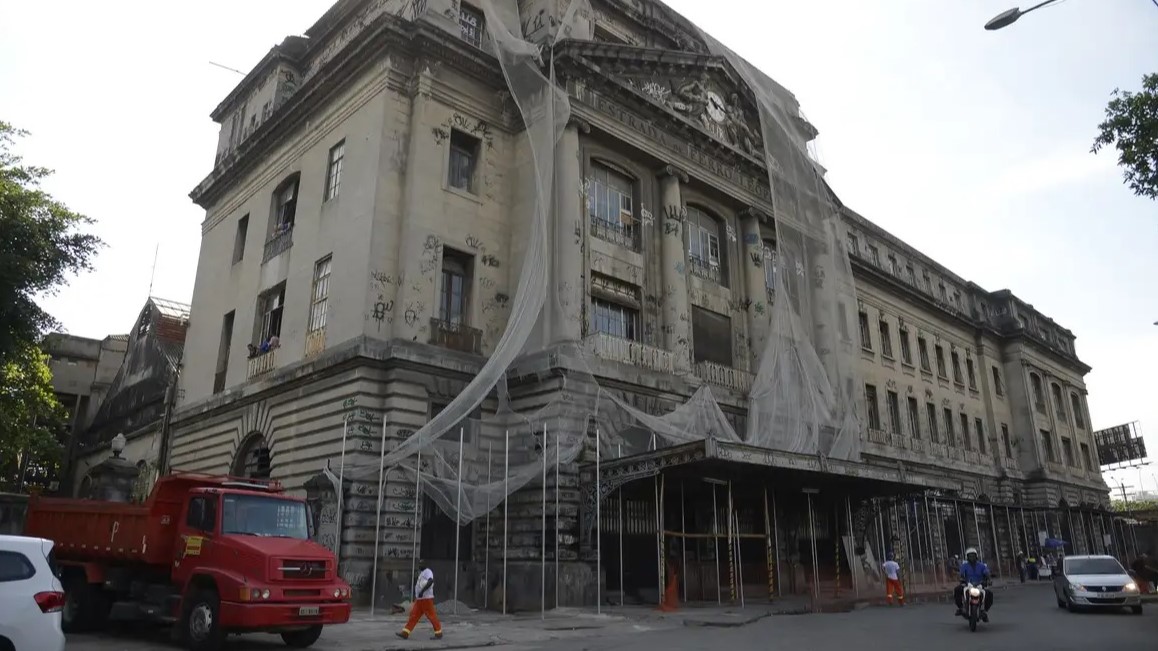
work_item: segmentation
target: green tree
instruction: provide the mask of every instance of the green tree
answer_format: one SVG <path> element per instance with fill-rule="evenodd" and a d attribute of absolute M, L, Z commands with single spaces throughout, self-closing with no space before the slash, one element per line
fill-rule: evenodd
<path fill-rule="evenodd" d="M 1125 182 L 1136 195 L 1158 199 L 1158 73 L 1143 76 L 1142 90 L 1137 93 L 1115 89 L 1105 111 L 1106 119 L 1098 126 L 1099 134 L 1095 140 L 1091 151 L 1096 153 L 1103 148 L 1112 144 L 1118 150 L 1118 164 L 1123 170 Z"/>
<path fill-rule="evenodd" d="M 28 134 L 0 120 L 0 365 L 35 344 L 46 331 L 60 326 L 55 319 L 36 304 L 36 296 L 55 293 L 71 274 L 90 270 L 96 253 L 103 245 L 98 237 L 80 231 L 93 223 L 91 219 L 72 211 L 40 188 L 42 181 L 51 175 L 51 169 L 23 164 L 23 158 L 11 151 L 16 139 Z"/>
<path fill-rule="evenodd" d="M 48 356 L 35 346 L 27 345 L 10 355 L 8 360 L 0 366 L 0 484 L 9 484 L 11 489 L 20 486 L 20 476 L 52 477 L 59 469 L 62 447 L 57 435 L 65 430 L 67 419 L 66 411 L 56 398 L 52 385 L 52 376 L 48 364 Z"/>
<path fill-rule="evenodd" d="M 1113 511 L 1125 513 L 1137 511 L 1150 511 L 1158 509 L 1158 500 L 1132 500 L 1125 502 L 1118 500 L 1113 500 L 1112 505 Z"/>

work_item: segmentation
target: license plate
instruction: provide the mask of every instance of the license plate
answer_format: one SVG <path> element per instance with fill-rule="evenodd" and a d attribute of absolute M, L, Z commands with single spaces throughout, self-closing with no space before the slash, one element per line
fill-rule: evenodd
<path fill-rule="evenodd" d="M 304 606 L 299 608 L 298 615 L 302 617 L 309 617 L 318 616 L 320 613 L 320 607 L 316 606 Z"/>

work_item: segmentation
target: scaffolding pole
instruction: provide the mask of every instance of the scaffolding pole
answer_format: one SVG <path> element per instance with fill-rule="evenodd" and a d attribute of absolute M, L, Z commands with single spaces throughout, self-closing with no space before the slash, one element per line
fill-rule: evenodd
<path fill-rule="evenodd" d="M 715 550 L 714 556 L 715 564 L 715 577 L 717 585 L 717 598 L 718 604 L 722 604 L 722 591 L 720 571 L 720 565 L 718 506 L 718 498 L 716 484 L 712 482 L 713 508 L 713 539 Z"/>
<path fill-rule="evenodd" d="M 620 606 L 625 605 L 624 567 L 624 529 L 625 523 L 624 512 L 625 504 L 623 492 L 624 486 L 621 485 L 618 490 L 618 545 L 619 567 L 619 576 Z M 622 459 L 622 444 L 618 444 L 618 457 Z"/>
<path fill-rule="evenodd" d="M 458 594 L 460 567 L 461 517 L 462 482 L 465 427 L 460 427 L 460 436 L 458 456 L 456 505 L 456 513 L 455 517 L 456 523 L 454 579 L 453 587 L 454 595 L 453 613 L 457 615 Z"/>
<path fill-rule="evenodd" d="M 507 615 L 508 563 L 508 555 L 509 533 L 508 523 L 509 519 L 509 501 L 510 497 L 509 488 L 509 429 L 504 432 L 504 489 L 503 524 L 504 539 L 503 544 L 503 570 L 502 593 L 502 613 Z"/>
<path fill-rule="evenodd" d="M 681 540 L 681 577 L 683 585 L 682 595 L 684 603 L 688 602 L 687 593 L 687 562 L 686 539 L 687 532 L 686 527 L 685 500 L 686 500 L 685 485 L 685 479 L 680 479 L 680 498 Z"/>
<path fill-rule="evenodd" d="M 377 583 L 381 521 L 381 516 L 384 498 L 386 471 L 384 465 L 386 442 L 386 424 L 387 420 L 383 414 L 382 430 L 380 448 L 380 464 L 376 513 L 374 552 L 372 568 L 372 576 L 370 614 L 373 618 L 377 597 Z"/>
<path fill-rule="evenodd" d="M 772 530 L 771 520 L 769 512 L 768 492 L 766 486 L 763 490 L 763 499 L 765 530 L 766 552 L 766 560 L 768 579 L 768 592 L 769 602 L 773 601 L 775 594 L 775 581 L 778 576 L 778 571 L 774 568 L 773 563 Z"/>
<path fill-rule="evenodd" d="M 488 467 L 487 478 L 487 509 L 485 525 L 486 536 L 485 545 L 484 570 L 484 610 L 488 609 L 490 588 L 489 577 L 489 566 L 491 539 L 491 499 L 492 467 L 493 463 L 491 442 L 488 439 L 487 450 Z"/>
<path fill-rule="evenodd" d="M 557 421 L 556 443 L 555 448 L 556 452 L 555 457 L 555 478 L 554 531 L 554 560 L 555 608 L 559 608 L 560 594 L 559 565 L 560 561 L 559 546 L 559 523 L 560 501 L 560 451 L 561 445 L 559 432 L 562 430 Z"/>
<path fill-rule="evenodd" d="M 853 566 L 853 558 L 856 554 L 856 539 L 854 531 L 850 497 L 846 495 L 846 511 L 847 531 L 850 542 L 849 553 L 847 555 L 854 589 L 854 593 L 859 600 L 860 592 L 859 580 L 855 569 Z"/>
<path fill-rule="evenodd" d="M 596 577 L 597 588 L 596 592 L 597 606 L 597 614 L 601 614 L 601 607 L 603 598 L 601 574 L 602 570 L 601 545 L 602 524 L 601 519 L 601 436 L 597 426 L 596 431 L 596 481 L 595 485 L 596 505 Z"/>
<path fill-rule="evenodd" d="M 732 518 L 734 522 L 734 526 L 733 530 L 736 538 L 735 552 L 736 556 L 737 574 L 738 579 L 737 583 L 741 608 L 745 606 L 741 544 L 738 515 L 733 506 L 732 514 Z"/>
<path fill-rule="evenodd" d="M 926 522 L 926 531 L 934 581 L 938 584 L 943 584 L 947 579 L 944 578 L 944 570 L 937 551 L 933 526 L 932 513 L 930 509 L 930 503 L 927 492 L 924 495 Z"/>
<path fill-rule="evenodd" d="M 543 428 L 542 440 L 541 511 L 541 612 L 541 620 L 545 618 L 546 588 L 546 564 L 547 530 L 546 523 L 547 501 L 546 496 L 547 490 L 547 476 L 548 434 L 545 422 Z M 596 518 L 598 522 L 599 487 L 596 483 Z M 596 578 L 598 583 L 598 560 Z"/>
<path fill-rule="evenodd" d="M 417 452 L 416 463 L 414 513 L 412 527 L 411 575 L 410 580 L 411 587 L 416 584 L 416 563 L 418 559 L 418 531 L 420 515 L 421 487 L 421 448 Z"/>
<path fill-rule="evenodd" d="M 730 587 L 730 600 L 733 604 L 737 601 L 736 584 L 736 568 L 734 548 L 734 535 L 732 514 L 733 510 L 732 487 L 732 482 L 728 480 L 727 489 L 726 514 L 727 520 L 727 529 L 729 561 Z"/>
<path fill-rule="evenodd" d="M 812 584 L 811 588 L 812 598 L 812 608 L 815 613 L 817 606 L 817 601 L 820 596 L 818 570 L 818 556 L 815 538 L 815 524 L 814 520 L 812 495 L 816 492 L 815 489 L 805 489 L 809 526 L 810 545 L 812 564 Z"/>
<path fill-rule="evenodd" d="M 975 527 L 975 535 L 978 542 L 978 554 L 981 559 L 985 559 L 987 557 L 983 554 L 982 543 L 982 539 L 980 535 L 979 525 L 979 521 L 976 502 L 971 502 L 971 509 Z"/>
<path fill-rule="evenodd" d="M 1003 557 L 1000 550 L 1000 546 L 998 541 L 997 528 L 997 523 L 994 510 L 991 503 L 989 506 L 989 515 L 991 532 L 993 540 L 995 553 L 999 569 L 1003 563 Z"/>
<path fill-rule="evenodd" d="M 964 535 L 964 524 L 961 518 L 960 510 L 958 501 L 954 498 L 953 502 L 957 527 L 959 536 L 959 543 L 962 557 L 964 557 L 964 553 L 967 547 Z"/>
<path fill-rule="evenodd" d="M 350 418 L 351 414 L 347 414 L 343 424 L 337 494 L 337 516 L 335 522 L 335 535 L 336 543 L 335 550 L 336 562 L 340 572 L 342 549 L 342 527 L 344 515 L 344 504 L 345 500 L 344 481 L 344 465 L 348 431 Z"/>
<path fill-rule="evenodd" d="M 776 586 L 777 596 L 783 597 L 783 579 L 780 556 L 778 517 L 776 494 L 773 489 L 772 496 L 771 507 L 772 511 L 773 539 L 776 568 Z"/>

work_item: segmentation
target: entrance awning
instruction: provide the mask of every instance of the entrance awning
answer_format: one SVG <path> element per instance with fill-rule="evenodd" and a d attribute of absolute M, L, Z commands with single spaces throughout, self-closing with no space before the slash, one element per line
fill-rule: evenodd
<path fill-rule="evenodd" d="M 816 474 L 818 480 L 825 476 L 903 486 L 916 490 L 958 491 L 962 488 L 959 482 L 946 477 L 908 471 L 900 461 L 895 467 L 840 460 L 826 459 L 821 456 L 792 453 L 739 443 L 706 439 L 702 441 L 693 442 L 614 459 L 601 459 L 599 468 L 601 492 L 609 492 L 617 487 L 634 480 L 654 476 L 669 469 L 707 462 L 722 462 L 752 469 L 778 469 L 807 474 Z M 594 481 L 595 463 L 591 462 L 580 467 L 581 481 L 588 484 Z"/>

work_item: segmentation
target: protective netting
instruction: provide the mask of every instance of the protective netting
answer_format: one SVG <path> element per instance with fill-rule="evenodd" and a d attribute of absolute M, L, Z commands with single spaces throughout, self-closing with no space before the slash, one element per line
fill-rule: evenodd
<path fill-rule="evenodd" d="M 753 371 L 745 414 L 742 399 L 721 400 L 708 383 L 687 382 L 700 388 L 681 396 L 665 391 L 654 409 L 642 409 L 627 398 L 622 382 L 614 385 L 600 369 L 599 351 L 590 338 L 557 336 L 560 321 L 575 317 L 574 300 L 587 301 L 587 292 L 559 261 L 568 252 L 565 236 L 574 231 L 579 252 L 587 237 L 587 196 L 571 198 L 553 188 L 585 187 L 581 180 L 557 176 L 561 143 L 572 112 L 565 88 L 555 80 L 555 51 L 568 39 L 591 39 L 593 13 L 587 0 L 572 0 L 557 20 L 548 21 L 549 37 L 540 46 L 526 39 L 516 0 L 480 0 L 488 35 L 525 128 L 517 137 L 514 177 L 527 201 L 516 204 L 516 232 L 525 234 L 521 266 L 506 328 L 480 372 L 445 408 L 417 431 L 384 452 L 380 464 L 343 468 L 346 479 L 381 482 L 385 474 L 420 482 L 422 491 L 453 519 L 464 525 L 498 507 L 507 497 L 551 471 L 582 459 L 623 457 L 667 446 L 714 439 L 797 453 L 851 460 L 859 459 L 859 426 L 854 374 L 856 300 L 842 223 L 821 171 L 808 154 L 809 129 L 790 93 L 707 34 L 698 31 L 717 71 L 732 80 L 758 112 L 762 147 L 743 147 L 766 166 L 772 193 L 770 211 L 775 225 L 774 297 L 768 310 L 750 300 L 746 311 L 732 316 L 757 325 L 747 332 L 752 360 L 736 360 Z M 663 237 L 684 238 L 682 205 L 672 216 L 650 228 L 664 228 Z M 762 246 L 759 233 L 745 233 L 737 260 L 762 267 L 764 258 L 749 261 L 748 248 Z M 668 320 L 691 321 L 687 299 L 665 305 Z M 579 224 L 571 224 L 560 201 L 583 201 Z M 668 353 L 688 355 L 690 342 L 665 340 Z M 674 364 L 672 372 L 692 379 L 689 359 Z M 677 272 L 687 273 L 681 254 Z"/>

